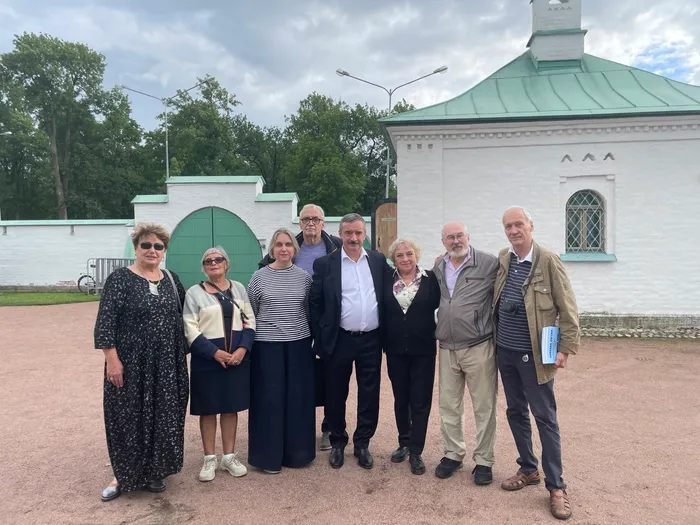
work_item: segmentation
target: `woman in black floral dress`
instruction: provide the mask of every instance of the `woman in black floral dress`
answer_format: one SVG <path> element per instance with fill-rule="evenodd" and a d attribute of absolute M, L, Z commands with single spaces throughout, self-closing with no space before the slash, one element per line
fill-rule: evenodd
<path fill-rule="evenodd" d="M 181 309 L 185 291 L 176 275 L 158 269 L 169 241 L 169 233 L 161 226 L 150 224 L 137 225 L 132 236 L 136 259 L 132 266 L 115 270 L 106 281 L 101 300 L 95 328 L 95 348 L 103 350 L 105 355 L 104 412 L 108 450 L 115 478 L 102 492 L 102 501 L 113 500 L 123 492 L 144 489 L 153 492 L 165 491 L 164 478 L 181 470 L 183 464 L 184 426 L 188 395 L 188 376 Z"/>

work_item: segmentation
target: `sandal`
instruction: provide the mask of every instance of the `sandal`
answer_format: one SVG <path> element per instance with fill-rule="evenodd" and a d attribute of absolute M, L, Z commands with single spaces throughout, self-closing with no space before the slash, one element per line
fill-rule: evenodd
<path fill-rule="evenodd" d="M 562 520 L 566 520 L 570 518 L 572 514 L 571 506 L 566 492 L 560 489 L 557 489 L 550 491 L 550 509 L 553 516 L 558 519 Z"/>
<path fill-rule="evenodd" d="M 501 488 L 508 491 L 517 491 L 529 485 L 536 485 L 541 482 L 540 475 L 538 470 L 530 474 L 525 474 L 519 470 L 514 476 L 502 481 Z"/>
<path fill-rule="evenodd" d="M 107 502 L 113 500 L 117 498 L 121 495 L 121 490 L 115 477 L 110 484 L 102 491 L 101 500 L 103 502 Z"/>

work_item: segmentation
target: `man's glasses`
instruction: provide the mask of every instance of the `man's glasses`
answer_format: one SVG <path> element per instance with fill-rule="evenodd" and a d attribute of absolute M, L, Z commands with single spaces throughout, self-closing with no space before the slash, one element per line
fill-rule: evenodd
<path fill-rule="evenodd" d="M 323 220 L 322 218 L 314 217 L 305 217 L 300 219 L 301 224 L 308 224 L 309 222 L 313 222 L 313 224 L 318 224 L 322 222 Z"/>
<path fill-rule="evenodd" d="M 460 241 L 464 240 L 466 236 L 465 235 L 464 233 L 461 233 L 456 235 L 449 235 L 444 238 L 449 242 L 454 242 L 455 240 Z"/>
<path fill-rule="evenodd" d="M 218 256 L 220 257 L 208 258 L 203 260 L 203 265 L 208 266 L 210 266 L 214 264 L 219 264 L 223 263 L 226 259 L 224 257 Z"/>
<path fill-rule="evenodd" d="M 156 250 L 157 251 L 161 251 L 165 248 L 164 244 L 160 243 L 143 242 L 139 245 L 141 249 L 145 250 L 149 250 L 152 248 Z"/>

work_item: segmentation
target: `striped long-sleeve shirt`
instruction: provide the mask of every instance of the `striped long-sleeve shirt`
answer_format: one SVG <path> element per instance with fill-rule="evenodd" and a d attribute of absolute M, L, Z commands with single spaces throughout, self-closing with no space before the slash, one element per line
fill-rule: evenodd
<path fill-rule="evenodd" d="M 290 268 L 278 270 L 265 266 L 253 274 L 248 286 L 248 295 L 252 305 L 256 320 L 256 341 L 273 342 L 282 342 L 300 340 L 311 336 L 309 317 L 308 298 L 312 280 L 310 274 L 293 264 Z"/>

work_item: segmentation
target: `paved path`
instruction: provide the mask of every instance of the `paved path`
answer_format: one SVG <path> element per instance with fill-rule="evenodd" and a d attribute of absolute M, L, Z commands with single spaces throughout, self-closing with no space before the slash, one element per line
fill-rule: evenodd
<path fill-rule="evenodd" d="M 476 488 L 470 481 L 471 462 L 451 480 L 438 480 L 431 473 L 442 455 L 436 394 L 424 457 L 428 470 L 425 476 L 411 476 L 407 464 L 394 465 L 387 459 L 396 445 L 390 384 L 384 375 L 379 430 L 371 445 L 376 467 L 371 471 L 361 470 L 349 456 L 341 471 L 333 471 L 327 463 L 327 452 L 320 454 L 312 466 L 275 475 L 252 472 L 238 480 L 222 473 L 208 485 L 197 481 L 202 455 L 196 418 L 187 418 L 185 464 L 182 473 L 168 479 L 168 491 L 161 495 L 133 493 L 106 504 L 99 502 L 100 489 L 111 479 L 103 427 L 101 386 L 102 354 L 92 350 L 92 331 L 96 310 L 95 303 L 58 306 L 0 308 L 0 422 L 0 524 L 176 524 L 181 523 L 284 524 L 505 524 L 557 523 L 548 513 L 548 496 L 542 485 L 507 494 L 499 488 L 500 481 L 515 472 L 515 450 L 506 421 L 503 394 L 499 394 L 499 425 L 493 486 Z M 579 356 L 570 359 L 570 368 L 558 375 L 556 386 L 562 432 L 565 473 L 575 512 L 571 524 L 700 524 L 700 346 L 697 342 L 586 340 Z M 241 417 L 238 448 L 245 458 L 247 447 L 247 418 Z M 473 421 L 467 401 L 466 431 L 468 448 L 473 446 Z M 349 422 L 354 418 L 355 389 L 350 389 Z"/>

